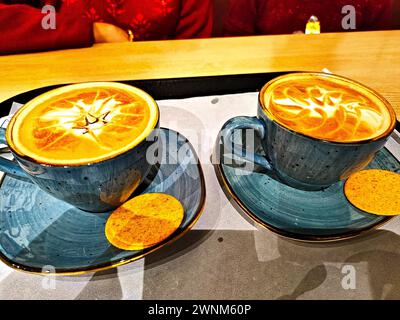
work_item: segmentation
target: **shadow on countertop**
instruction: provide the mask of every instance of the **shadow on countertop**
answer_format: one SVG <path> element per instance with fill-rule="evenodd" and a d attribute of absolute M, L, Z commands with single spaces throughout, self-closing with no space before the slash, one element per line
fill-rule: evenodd
<path fill-rule="evenodd" d="M 44 276 L 31 276 L 18 272 L 12 272 L 1 281 L 1 287 L 5 289 L 1 296 L 25 299 L 63 299 L 69 287 L 76 289 L 75 299 L 120 299 L 129 297 L 125 281 L 131 281 L 140 271 L 139 283 L 143 288 L 142 299 L 314 299 L 400 299 L 400 274 L 396 271 L 400 261 L 400 236 L 391 231 L 379 230 L 359 238 L 335 243 L 318 244 L 302 243 L 281 238 L 263 229 L 253 230 L 193 230 L 174 243 L 146 257 L 137 265 L 128 265 L 122 270 L 113 269 L 92 274 L 90 278 L 86 277 L 56 277 L 57 285 L 56 290 L 44 290 L 41 285 Z M 346 275 L 342 268 L 347 265 L 353 266 L 355 271 L 356 285 L 355 290 L 347 290 L 342 287 L 342 280 Z M 82 287 L 77 289 L 80 281 Z M 134 297 L 142 298 L 135 293 Z"/>

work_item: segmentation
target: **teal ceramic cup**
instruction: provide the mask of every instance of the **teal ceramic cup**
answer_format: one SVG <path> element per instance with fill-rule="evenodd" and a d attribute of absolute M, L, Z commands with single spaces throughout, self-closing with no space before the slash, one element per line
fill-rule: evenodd
<path fill-rule="evenodd" d="M 259 93 L 257 112 L 257 117 L 249 117 L 241 116 L 230 119 L 224 125 L 221 131 L 221 137 L 232 154 L 262 167 L 279 178 L 282 182 L 292 187 L 304 190 L 321 190 L 339 181 L 347 178 L 351 174 L 364 168 L 373 160 L 375 153 L 383 147 L 395 128 L 396 119 L 394 110 L 386 100 L 374 91 L 352 80 L 339 76 L 321 73 L 293 73 L 276 78 L 267 83 Z M 265 94 L 278 83 L 283 83 L 286 79 L 290 79 L 289 89 L 297 80 L 310 79 L 311 83 L 316 79 L 328 84 L 332 81 L 348 87 L 370 97 L 376 103 L 387 110 L 385 127 L 380 129 L 379 133 L 369 138 L 349 142 L 337 141 L 315 137 L 297 131 L 277 121 L 266 102 Z M 265 155 L 250 152 L 233 143 L 232 136 L 237 130 L 252 129 L 260 139 Z M 297 107 L 294 101 L 290 107 Z"/>
<path fill-rule="evenodd" d="M 159 120 L 159 110 L 155 101 L 146 93 L 138 89 L 133 88 L 143 96 L 155 111 L 155 114 L 147 134 L 143 135 L 136 143 L 125 150 L 103 160 L 77 164 L 50 164 L 22 153 L 15 145 L 12 132 L 16 119 L 33 103 L 37 103 L 37 99 L 42 99 L 43 95 L 37 97 L 26 104 L 13 116 L 6 130 L 0 128 L 0 143 L 7 144 L 14 158 L 14 162 L 0 157 L 0 171 L 28 180 L 37 185 L 43 190 L 53 196 L 83 210 L 93 212 L 105 212 L 116 208 L 125 202 L 143 181 L 156 161 L 157 153 L 162 151 L 158 136 Z M 96 86 L 107 88 L 110 86 L 116 86 L 129 90 L 133 90 L 131 86 L 113 83 L 87 83 L 85 87 Z M 60 88 L 45 93 L 45 95 L 55 95 Z M 22 137 L 26 140 L 31 137 Z M 73 88 L 74 84 L 68 87 Z"/>

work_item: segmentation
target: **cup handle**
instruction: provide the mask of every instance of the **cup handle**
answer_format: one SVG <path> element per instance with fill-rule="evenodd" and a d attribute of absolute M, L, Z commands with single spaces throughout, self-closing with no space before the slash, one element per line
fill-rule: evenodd
<path fill-rule="evenodd" d="M 247 151 L 241 147 L 238 147 L 232 140 L 232 136 L 235 130 L 246 129 L 253 129 L 259 135 L 261 139 L 265 138 L 267 133 L 266 128 L 264 124 L 261 120 L 256 117 L 239 116 L 231 119 L 225 123 L 221 132 L 221 137 L 224 142 L 225 149 L 230 153 L 246 160 L 261 166 L 269 171 L 273 171 L 273 167 L 269 161 L 267 160 L 265 156 Z"/>
<path fill-rule="evenodd" d="M 24 178 L 29 178 L 29 176 L 16 162 L 0 157 L 0 171 L 2 171 L 8 174 Z M 6 137 L 5 135 L 6 131 L 4 128 L 0 128 L 0 144 L 5 144 L 7 145 Z"/>

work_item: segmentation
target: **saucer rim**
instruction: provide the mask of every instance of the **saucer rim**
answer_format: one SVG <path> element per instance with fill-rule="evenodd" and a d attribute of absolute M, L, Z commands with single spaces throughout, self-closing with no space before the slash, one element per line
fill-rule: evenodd
<path fill-rule="evenodd" d="M 185 139 L 185 140 L 189 145 L 197 162 L 196 164 L 198 169 L 200 178 L 201 194 L 199 205 L 194 216 L 188 225 L 183 229 L 178 228 L 172 235 L 165 240 L 151 247 L 146 249 L 139 255 L 135 255 L 129 258 L 123 258 L 114 263 L 101 263 L 92 267 L 70 268 L 60 268 L 52 272 L 42 272 L 38 267 L 32 267 L 17 263 L 8 258 L 0 251 L 0 261 L 14 270 L 25 273 L 46 276 L 70 276 L 83 275 L 112 269 L 135 261 L 143 258 L 148 255 L 161 249 L 166 246 L 175 242 L 185 235 L 189 231 L 190 231 L 202 214 L 205 208 L 206 194 L 205 179 L 203 170 L 197 153 L 193 146 L 187 137 L 175 130 L 163 127 L 160 127 L 160 130 L 164 130 L 176 133 Z M 3 181 L 7 174 L 5 172 L 3 176 L 0 180 L 0 188 L 2 187 Z"/>
<path fill-rule="evenodd" d="M 335 236 L 327 236 L 305 235 L 284 230 L 284 229 L 277 228 L 267 223 L 258 217 L 249 209 L 245 205 L 231 188 L 224 174 L 220 164 L 214 164 L 214 170 L 221 187 L 230 202 L 233 200 L 248 217 L 254 222 L 278 236 L 290 240 L 308 243 L 320 243 L 337 242 L 355 238 L 377 229 L 386 224 L 397 216 L 389 216 L 385 217 L 380 221 L 370 226 L 355 231 L 351 231 Z"/>
<path fill-rule="evenodd" d="M 347 232 L 337 235 L 320 236 L 316 235 L 306 235 L 292 232 L 272 226 L 264 221 L 252 212 L 242 201 L 238 195 L 234 192 L 223 171 L 222 164 L 219 160 L 218 162 L 213 164 L 214 170 L 222 190 L 224 191 L 225 195 L 230 202 L 233 200 L 252 222 L 255 222 L 262 227 L 270 231 L 276 235 L 285 239 L 305 243 L 329 243 L 342 241 L 360 237 L 385 225 L 397 216 L 383 216 L 382 220 L 369 226 L 356 230 Z"/>

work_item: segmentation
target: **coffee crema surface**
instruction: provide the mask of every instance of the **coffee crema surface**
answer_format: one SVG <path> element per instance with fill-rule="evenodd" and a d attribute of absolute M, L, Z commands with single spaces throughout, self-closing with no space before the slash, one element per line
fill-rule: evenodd
<path fill-rule="evenodd" d="M 271 118 L 289 129 L 311 137 L 336 142 L 354 142 L 373 139 L 382 135 L 390 128 L 393 122 L 391 114 L 385 102 L 371 90 L 357 83 L 347 79 L 331 75 L 298 73 L 283 76 L 266 86 L 262 96 L 264 107 Z"/>
<path fill-rule="evenodd" d="M 93 163 L 108 159 L 118 155 L 132 148 L 146 138 L 158 122 L 158 108 L 155 102 L 148 94 L 136 88 L 122 83 L 106 83 L 88 83 L 66 86 L 48 92 L 32 100 L 17 112 L 10 124 L 8 139 L 17 153 L 31 158 L 39 162 L 52 165 L 75 165 Z"/>

